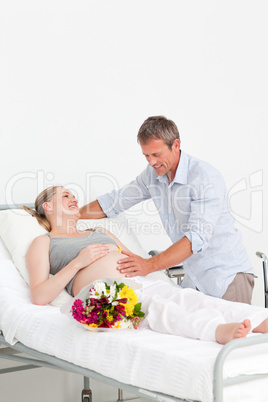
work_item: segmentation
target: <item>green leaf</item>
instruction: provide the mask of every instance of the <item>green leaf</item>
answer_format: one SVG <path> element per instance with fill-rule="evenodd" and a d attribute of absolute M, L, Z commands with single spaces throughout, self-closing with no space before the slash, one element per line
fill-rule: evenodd
<path fill-rule="evenodd" d="M 141 305 L 142 305 L 141 303 L 137 303 L 134 307 L 134 312 L 133 310 L 134 315 L 138 316 L 139 317 L 144 317 L 145 315 L 145 313 L 141 311 Z"/>

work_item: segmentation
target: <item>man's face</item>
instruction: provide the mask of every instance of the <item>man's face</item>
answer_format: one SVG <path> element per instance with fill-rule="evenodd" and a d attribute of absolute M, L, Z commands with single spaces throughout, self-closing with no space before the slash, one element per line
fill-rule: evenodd
<path fill-rule="evenodd" d="M 142 151 L 148 162 L 154 169 L 158 176 L 163 176 L 167 174 L 170 183 L 174 179 L 180 156 L 180 141 L 177 139 L 175 139 L 171 149 L 166 145 L 162 139 L 150 139 L 146 144 L 142 143 L 141 144 Z"/>

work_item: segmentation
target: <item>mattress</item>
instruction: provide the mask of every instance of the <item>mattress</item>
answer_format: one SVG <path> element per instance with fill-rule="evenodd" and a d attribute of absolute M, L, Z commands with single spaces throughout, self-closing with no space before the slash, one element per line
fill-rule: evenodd
<path fill-rule="evenodd" d="M 149 329 L 117 331 L 101 333 L 90 332 L 75 325 L 67 316 L 62 314 L 59 307 L 49 305 L 45 306 L 36 306 L 31 303 L 29 288 L 16 269 L 11 260 L 0 261 L 0 328 L 3 332 L 7 342 L 13 344 L 18 341 L 29 347 L 75 364 L 95 371 L 100 374 L 130 385 L 150 391 L 154 391 L 168 395 L 166 401 L 169 395 L 184 399 L 208 402 L 213 401 L 213 369 L 215 360 L 222 346 L 214 342 L 206 342 L 153 332 Z M 234 351 L 224 367 L 224 379 L 242 373 L 249 374 L 263 372 L 268 373 L 268 345 L 257 345 Z M 267 401 L 266 391 L 268 380 L 258 380 L 257 388 L 253 382 L 245 384 L 226 387 L 224 394 L 224 401 Z"/>

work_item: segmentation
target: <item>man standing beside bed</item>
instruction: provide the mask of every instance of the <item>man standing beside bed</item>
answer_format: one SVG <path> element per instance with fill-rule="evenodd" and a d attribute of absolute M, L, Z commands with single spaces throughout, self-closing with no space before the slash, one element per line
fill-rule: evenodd
<path fill-rule="evenodd" d="M 221 174 L 213 167 L 207 163 L 184 153 L 180 148 L 180 137 L 176 124 L 162 116 L 155 116 L 147 118 L 140 128 L 137 138 L 148 164 L 147 168 L 133 181 L 119 190 L 103 195 L 80 210 L 81 218 L 102 218 L 107 216 L 111 218 L 138 203 L 151 198 L 154 202 L 162 221 L 163 225 L 173 244 L 165 251 L 149 259 L 144 259 L 132 253 L 123 251 L 127 257 L 118 261 L 118 270 L 127 277 L 142 276 L 154 271 L 161 270 L 183 263 L 186 274 L 180 286 L 196 289 L 208 295 L 236 302 L 251 303 L 254 281 L 253 269 L 241 240 L 241 235 L 234 226 L 234 220 L 229 211 L 227 190 Z"/>

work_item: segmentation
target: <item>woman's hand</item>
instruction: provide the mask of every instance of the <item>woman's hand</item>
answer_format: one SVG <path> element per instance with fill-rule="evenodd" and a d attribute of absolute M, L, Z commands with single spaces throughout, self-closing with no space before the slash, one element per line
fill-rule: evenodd
<path fill-rule="evenodd" d="M 108 246 L 107 245 L 97 244 L 93 244 L 86 247 L 82 250 L 81 251 L 76 258 L 76 262 L 79 270 L 91 264 L 95 261 L 103 257 L 109 253 L 110 251 Z"/>

